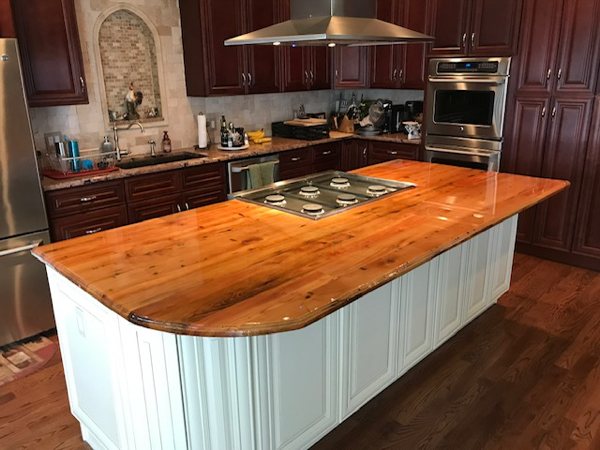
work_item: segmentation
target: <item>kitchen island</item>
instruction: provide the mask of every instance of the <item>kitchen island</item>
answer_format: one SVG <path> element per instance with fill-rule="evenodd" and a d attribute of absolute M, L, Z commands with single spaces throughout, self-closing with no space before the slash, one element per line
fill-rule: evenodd
<path fill-rule="evenodd" d="M 72 412 L 80 422 L 84 439 L 94 448 L 138 448 L 241 449 L 308 448 L 489 307 L 509 288 L 518 213 L 568 187 L 568 182 L 478 171 L 418 162 L 395 161 L 359 170 L 363 175 L 413 183 L 417 187 L 319 221 L 313 221 L 244 202 L 231 201 L 39 248 L 34 254 L 47 265 Z"/>

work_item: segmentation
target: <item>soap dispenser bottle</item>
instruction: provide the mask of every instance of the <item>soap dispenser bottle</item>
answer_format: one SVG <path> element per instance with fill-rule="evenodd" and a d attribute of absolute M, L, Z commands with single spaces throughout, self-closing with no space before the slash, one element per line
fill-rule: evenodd
<path fill-rule="evenodd" d="M 104 136 L 104 140 L 102 144 L 101 145 L 101 153 L 105 154 L 109 154 L 113 152 L 114 148 L 111 142 L 110 141 L 108 136 Z"/>
<path fill-rule="evenodd" d="M 165 153 L 171 153 L 172 150 L 171 139 L 170 139 L 167 131 L 164 131 L 162 142 L 162 151 Z"/>

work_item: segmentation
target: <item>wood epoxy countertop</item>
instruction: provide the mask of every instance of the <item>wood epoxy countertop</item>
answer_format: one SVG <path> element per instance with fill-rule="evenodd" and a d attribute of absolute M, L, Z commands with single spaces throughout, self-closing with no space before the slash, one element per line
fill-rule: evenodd
<path fill-rule="evenodd" d="M 195 151 L 191 148 L 178 149 L 173 154 L 184 152 L 191 152 L 207 154 L 206 158 L 199 158 L 183 161 L 166 163 L 126 170 L 120 169 L 100 175 L 78 177 L 60 180 L 56 180 L 45 177 L 41 180 L 44 192 L 70 188 L 146 174 L 162 172 L 187 167 L 191 167 L 220 162 L 224 162 L 306 148 L 316 145 L 337 142 L 342 140 L 355 139 L 416 145 L 420 144 L 421 140 L 409 140 L 406 134 L 400 133 L 366 137 L 354 134 L 331 131 L 329 138 L 312 141 L 274 137 L 272 142 L 258 145 L 252 144 L 249 149 L 238 151 L 227 151 L 219 150 L 217 145 L 211 145 L 208 149 Z M 134 155 L 135 158 L 149 157 L 149 155 Z M 124 158 L 125 162 L 131 158 Z"/>
<path fill-rule="evenodd" d="M 417 187 L 318 221 L 235 200 L 38 248 L 34 254 L 118 314 L 136 324 L 172 333 L 220 337 L 258 335 L 299 329 L 308 325 L 482 231 L 566 188 L 569 182 L 481 171 L 428 163 L 399 160 L 357 170 L 363 175 L 413 182 Z"/>

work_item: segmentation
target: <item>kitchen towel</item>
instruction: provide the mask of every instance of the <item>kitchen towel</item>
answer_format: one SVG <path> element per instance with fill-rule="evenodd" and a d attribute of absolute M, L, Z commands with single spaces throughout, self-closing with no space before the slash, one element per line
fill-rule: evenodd
<path fill-rule="evenodd" d="M 198 145 L 200 149 L 206 149 L 208 145 L 207 129 L 206 124 L 206 117 L 203 113 L 199 113 L 197 118 L 198 124 Z"/>
<path fill-rule="evenodd" d="M 278 162 L 272 161 L 263 163 L 250 165 L 247 172 L 247 189 L 256 189 L 273 183 L 275 176 L 275 167 Z"/>

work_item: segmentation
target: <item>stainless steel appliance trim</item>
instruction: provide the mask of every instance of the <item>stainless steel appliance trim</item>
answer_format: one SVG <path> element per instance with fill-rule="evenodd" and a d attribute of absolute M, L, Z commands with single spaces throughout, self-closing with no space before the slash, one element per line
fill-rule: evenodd
<path fill-rule="evenodd" d="M 43 242 L 42 240 L 38 241 L 30 244 L 6 250 L 0 251 L 0 257 L 4 257 L 27 251 L 30 251 L 40 246 Z"/>
<path fill-rule="evenodd" d="M 233 192 L 233 181 L 232 179 L 234 175 L 238 175 L 245 171 L 249 170 L 251 165 L 274 161 L 276 166 L 280 165 L 279 164 L 279 154 L 273 154 L 264 156 L 244 158 L 239 160 L 235 160 L 228 163 L 229 194 Z"/>
<path fill-rule="evenodd" d="M 246 171 L 250 169 L 250 165 L 246 165 L 248 166 L 235 167 L 237 166 L 232 167 L 231 170 L 232 173 L 240 173 L 244 171 Z M 278 165 L 280 161 L 276 161 L 276 165 Z M 292 160 L 295 160 L 293 157 Z M 296 159 L 299 160 L 300 158 Z"/>
<path fill-rule="evenodd" d="M 492 85 L 503 85 L 508 83 L 508 77 L 484 78 L 475 78 L 466 76 L 464 77 L 449 77 L 445 78 L 439 77 L 433 77 L 429 76 L 429 81 L 433 83 L 453 83 L 468 84 L 472 83 Z"/>
<path fill-rule="evenodd" d="M 488 171 L 496 172 L 499 171 L 501 152 L 499 151 L 474 150 L 468 149 L 455 149 L 432 147 L 426 146 L 425 158 L 427 162 L 431 162 L 438 156 L 444 156 L 444 160 L 453 161 L 470 162 L 478 164 L 485 164 Z"/>
<path fill-rule="evenodd" d="M 450 75 L 445 73 L 440 74 L 438 71 L 438 64 L 447 62 L 451 63 L 474 62 L 498 62 L 498 71 L 494 74 L 484 74 L 484 76 L 494 75 L 497 76 L 508 76 L 510 73 L 512 59 L 509 57 L 458 57 L 456 58 L 432 58 L 429 62 L 429 66 L 428 75 L 432 76 L 441 75 L 443 76 Z M 473 75 L 473 72 L 462 72 L 466 75 Z M 457 75 L 455 74 L 449 74 L 451 75 Z"/>

